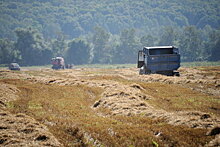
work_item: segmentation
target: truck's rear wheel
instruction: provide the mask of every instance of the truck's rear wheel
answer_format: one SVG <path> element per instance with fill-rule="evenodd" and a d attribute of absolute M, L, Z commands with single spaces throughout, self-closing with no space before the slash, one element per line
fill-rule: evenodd
<path fill-rule="evenodd" d="M 178 76 L 179 78 L 180 74 L 179 72 L 178 72 L 174 72 L 174 76 Z"/>
<path fill-rule="evenodd" d="M 142 66 L 139 71 L 139 75 L 141 75 L 145 74 L 145 66 Z"/>
<path fill-rule="evenodd" d="M 146 69 L 146 66 L 142 66 L 139 71 L 139 75 L 148 74 L 152 73 L 151 72 L 151 71 Z"/>

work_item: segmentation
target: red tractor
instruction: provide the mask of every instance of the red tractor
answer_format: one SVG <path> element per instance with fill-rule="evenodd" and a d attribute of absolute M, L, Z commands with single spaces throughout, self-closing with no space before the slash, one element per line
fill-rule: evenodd
<path fill-rule="evenodd" d="M 56 57 L 51 59 L 52 63 L 52 69 L 57 69 L 55 70 L 61 69 L 65 69 L 65 63 L 63 58 L 61 57 Z"/>

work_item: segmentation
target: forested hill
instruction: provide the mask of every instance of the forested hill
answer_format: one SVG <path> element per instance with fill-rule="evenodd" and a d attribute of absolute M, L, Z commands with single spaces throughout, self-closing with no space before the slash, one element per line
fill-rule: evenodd
<path fill-rule="evenodd" d="M 23 65 L 38 65 L 49 64 L 52 57 L 63 56 L 68 63 L 79 64 L 97 63 L 102 64 L 125 63 L 136 63 L 137 59 L 137 52 L 144 46 L 174 45 L 180 49 L 181 57 L 181 61 L 220 61 L 220 5 L 219 0 L 124 0 L 30 0 L 0 0 L 0 64 L 7 64 L 11 62 L 17 62 Z"/>
<path fill-rule="evenodd" d="M 58 33 L 63 33 L 69 39 L 92 32 L 95 26 L 100 26 L 112 34 L 119 34 L 124 28 L 135 28 L 137 33 L 141 35 L 147 32 L 148 33 L 158 34 L 163 26 L 172 26 L 181 27 L 190 25 L 194 25 L 198 28 L 203 28 L 207 25 L 209 25 L 213 28 L 218 28 L 220 23 L 220 5 L 219 0 L 213 0 L 209 1 L 205 0 L 65 0 L 63 1 L 57 0 L 0 0 L 0 38 L 6 37 L 8 38 L 15 39 L 15 35 L 14 31 L 17 27 L 24 28 L 31 26 L 31 27 L 36 29 L 43 34 L 45 38 L 55 38 Z"/>

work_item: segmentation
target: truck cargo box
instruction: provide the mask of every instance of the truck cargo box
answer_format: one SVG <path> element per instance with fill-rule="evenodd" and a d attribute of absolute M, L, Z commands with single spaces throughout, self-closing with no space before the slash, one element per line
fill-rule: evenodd
<path fill-rule="evenodd" d="M 158 46 L 156 47 L 144 47 L 142 51 L 141 49 L 138 53 L 138 68 L 142 68 L 140 70 L 140 74 L 145 74 L 156 73 L 168 75 L 172 75 L 176 74 L 175 70 L 177 70 L 180 66 L 180 55 L 178 50 L 179 49 L 173 46 Z"/>

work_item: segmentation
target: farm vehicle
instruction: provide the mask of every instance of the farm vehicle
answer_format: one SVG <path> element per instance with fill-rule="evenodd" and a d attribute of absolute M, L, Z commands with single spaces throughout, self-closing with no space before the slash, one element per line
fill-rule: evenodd
<path fill-rule="evenodd" d="M 141 49 L 138 53 L 138 63 L 137 67 L 140 68 L 139 74 L 141 75 L 146 74 L 153 74 L 153 73 L 166 75 L 169 76 L 175 76 L 173 75 L 179 76 L 179 72 L 176 72 L 176 71 L 180 66 L 180 56 L 178 48 L 177 48 L 173 46 L 158 46 L 154 47 L 144 47 L 142 51 Z"/>
<path fill-rule="evenodd" d="M 64 68 L 71 69 L 73 68 L 73 64 L 65 64 L 64 58 L 60 57 L 56 57 L 51 59 L 52 63 L 52 69 L 57 69 L 55 70 L 62 69 L 66 69 Z"/>
<path fill-rule="evenodd" d="M 56 57 L 51 59 L 52 65 L 52 69 L 57 69 L 55 70 L 61 69 L 65 69 L 65 63 L 63 58 L 61 57 Z"/>

